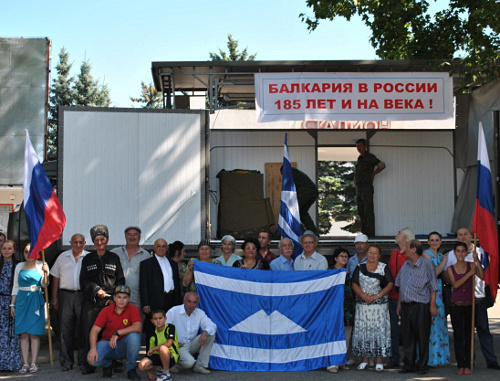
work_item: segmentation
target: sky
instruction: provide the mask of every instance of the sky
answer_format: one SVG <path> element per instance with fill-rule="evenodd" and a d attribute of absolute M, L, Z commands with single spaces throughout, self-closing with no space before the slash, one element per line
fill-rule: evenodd
<path fill-rule="evenodd" d="M 313 14 L 304 0 L 263 0 L 243 1 L 231 0 L 193 1 L 149 0 L 42 0 L 0 0 L 0 36 L 6 38 L 48 38 L 52 42 L 51 57 L 51 84 L 55 77 L 59 51 L 64 47 L 68 51 L 73 67 L 72 74 L 77 75 L 83 59 L 89 60 L 93 77 L 108 86 L 113 107 L 133 107 L 130 96 L 138 97 L 141 92 L 141 80 L 148 84 L 152 82 L 151 62 L 162 61 L 205 61 L 209 59 L 209 52 L 227 51 L 227 35 L 231 34 L 239 43 L 240 51 L 247 46 L 249 54 L 257 53 L 256 60 L 369 60 L 378 59 L 369 41 L 370 31 L 357 17 L 348 22 L 342 18 L 332 21 L 323 21 L 314 32 L 308 32 L 306 24 L 299 19 L 299 13 Z"/>
<path fill-rule="evenodd" d="M 52 42 L 51 57 L 51 82 L 55 78 L 59 52 L 64 47 L 68 51 L 73 67 L 72 74 L 76 75 L 83 60 L 87 58 L 92 66 L 91 75 L 101 83 L 107 83 L 113 107 L 134 107 L 129 97 L 141 95 L 141 80 L 148 84 L 152 82 L 151 62 L 162 61 L 205 61 L 209 59 L 209 52 L 227 51 L 227 35 L 231 34 L 239 43 L 241 50 L 247 46 L 250 54 L 257 53 L 256 60 L 323 60 L 376 59 L 376 53 L 369 43 L 370 31 L 358 20 L 347 22 L 343 19 L 322 23 L 316 31 L 308 32 L 306 24 L 299 19 L 299 13 L 311 13 L 304 0 L 254 0 L 249 2 L 230 0 L 195 1 L 147 0 L 88 0 L 84 1 L 68 0 L 0 0 L 0 36 L 6 38 L 48 38 Z"/>

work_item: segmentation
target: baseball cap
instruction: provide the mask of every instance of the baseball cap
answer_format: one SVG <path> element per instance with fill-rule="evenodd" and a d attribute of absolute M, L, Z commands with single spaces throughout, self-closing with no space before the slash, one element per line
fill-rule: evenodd
<path fill-rule="evenodd" d="M 361 242 L 368 242 L 368 237 L 364 234 L 360 234 L 355 237 L 354 243 Z"/>

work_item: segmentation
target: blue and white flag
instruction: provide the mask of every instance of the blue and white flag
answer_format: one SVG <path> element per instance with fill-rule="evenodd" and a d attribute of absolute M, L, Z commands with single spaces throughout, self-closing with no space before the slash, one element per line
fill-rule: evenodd
<path fill-rule="evenodd" d="M 194 265 L 196 288 L 200 298 L 200 307 L 217 326 L 216 340 L 212 348 L 209 367 L 216 369 L 238 371 L 304 371 L 346 363 L 346 347 L 344 327 L 344 294 L 345 270 L 281 272 L 234 268 L 196 261 Z"/>
<path fill-rule="evenodd" d="M 292 257 L 295 258 L 302 253 L 302 248 L 299 239 L 302 233 L 299 208 L 298 199 L 288 152 L 287 141 L 287 133 L 285 136 L 283 165 L 282 172 L 282 183 L 281 200 L 280 213 L 278 223 L 279 230 L 282 237 L 291 239 L 294 244 L 294 251 Z"/>

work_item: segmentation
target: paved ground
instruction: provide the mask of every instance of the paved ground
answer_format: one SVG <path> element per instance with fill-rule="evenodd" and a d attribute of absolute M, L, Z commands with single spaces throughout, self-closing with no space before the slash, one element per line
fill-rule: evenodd
<path fill-rule="evenodd" d="M 324 369 L 308 372 L 239 372 L 213 371 L 211 375 L 206 376 L 195 374 L 189 371 L 173 375 L 174 381 L 193 380 L 221 381 L 232 380 L 252 381 L 256 378 L 260 381 L 271 380 L 275 381 L 330 380 L 357 380 L 363 378 L 368 378 L 372 381 L 377 380 L 445 380 L 464 379 L 468 376 L 455 376 L 456 366 L 453 351 L 452 330 L 450 322 L 449 326 L 450 336 L 450 346 L 452 357 L 452 365 L 431 369 L 427 376 L 401 375 L 395 370 L 387 370 L 381 373 L 377 373 L 372 369 L 362 372 L 356 371 L 354 366 L 348 371 L 340 371 L 336 374 L 330 374 Z M 41 372 L 34 374 L 21 375 L 16 372 L 10 373 L 0 372 L 0 380 L 13 379 L 11 380 L 22 379 L 34 381 L 57 381 L 62 380 L 85 381 L 94 381 L 101 378 L 102 371 L 98 368 L 95 374 L 84 376 L 78 371 L 62 372 L 57 359 L 57 355 L 59 347 L 58 342 L 54 343 L 54 370 L 51 369 L 47 340 L 43 340 L 40 363 Z M 487 369 L 476 335 L 476 343 L 475 347 L 477 352 L 476 363 L 473 376 L 474 380 L 487 380 L 491 381 L 499 379 L 500 371 Z M 490 327 L 494 337 L 496 353 L 500 359 L 500 306 L 498 302 L 493 308 L 489 309 Z M 112 375 L 114 380 L 127 380 L 126 373 Z M 139 372 L 142 379 L 146 380 L 145 373 Z"/>

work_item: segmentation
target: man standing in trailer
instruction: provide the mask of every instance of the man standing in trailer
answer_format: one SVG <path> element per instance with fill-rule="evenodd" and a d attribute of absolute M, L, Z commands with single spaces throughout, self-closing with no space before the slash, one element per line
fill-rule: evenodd
<path fill-rule="evenodd" d="M 355 175 L 354 180 L 356 188 L 358 213 L 361 221 L 361 232 L 369 237 L 375 237 L 375 222 L 373 198 L 374 190 L 373 183 L 375 175 L 376 175 L 386 168 L 386 165 L 374 155 L 368 152 L 367 145 L 367 141 L 364 139 L 358 139 L 356 142 L 357 149 L 360 154 L 355 165 Z"/>

